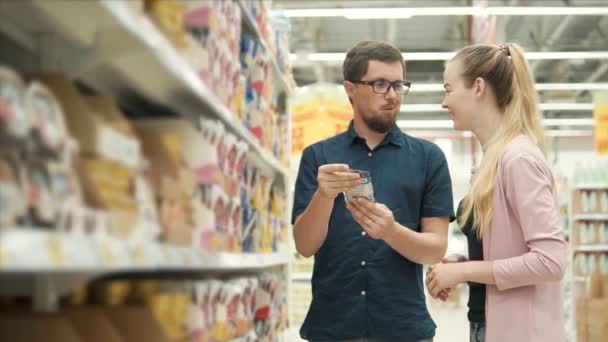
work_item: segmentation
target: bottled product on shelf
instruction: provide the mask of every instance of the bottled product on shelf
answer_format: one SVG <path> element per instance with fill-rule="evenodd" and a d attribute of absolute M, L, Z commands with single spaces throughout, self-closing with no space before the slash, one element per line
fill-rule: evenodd
<path fill-rule="evenodd" d="M 571 310 L 574 316 L 573 326 L 576 332 L 576 341 L 593 342 L 603 341 L 608 332 L 605 328 L 608 324 L 607 316 L 608 310 L 608 165 L 602 159 L 577 163 L 574 172 L 574 187 L 571 197 L 572 218 L 571 223 L 571 269 L 569 273 L 571 285 L 572 306 Z"/>

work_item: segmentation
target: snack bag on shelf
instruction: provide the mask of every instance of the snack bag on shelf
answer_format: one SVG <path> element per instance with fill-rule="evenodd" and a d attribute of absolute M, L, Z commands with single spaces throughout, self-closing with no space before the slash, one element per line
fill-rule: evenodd
<path fill-rule="evenodd" d="M 59 151 L 67 138 L 67 132 L 62 108 L 54 94 L 43 84 L 33 80 L 28 86 L 25 92 L 24 99 L 25 107 L 29 114 L 34 133 L 42 148 L 55 152 Z"/>
<path fill-rule="evenodd" d="M 0 66 L 0 136 L 7 135 L 14 138 L 21 139 L 26 138 L 31 128 L 31 120 L 25 107 L 24 99 L 25 93 L 25 84 L 21 77 L 16 72 L 9 68 Z"/>
<path fill-rule="evenodd" d="M 240 235 L 242 227 L 242 214 L 241 209 L 240 200 L 233 198 L 229 200 L 229 216 L 228 229 L 226 238 L 225 243 L 225 250 L 238 253 L 242 252 L 241 237 Z"/>
<path fill-rule="evenodd" d="M 166 35 L 176 48 L 181 49 L 185 48 L 186 44 L 185 40 L 187 35 L 184 21 L 185 9 L 183 5 L 178 3 L 174 0 L 146 0 L 145 7 L 147 11 L 151 16 L 163 32 Z"/>
<path fill-rule="evenodd" d="M 210 196 L 211 198 L 211 203 L 215 218 L 215 233 L 210 243 L 210 249 L 214 251 L 218 251 L 223 249 L 226 237 L 229 215 L 229 199 L 221 187 L 217 185 L 212 185 Z"/>
<path fill-rule="evenodd" d="M 24 172 L 23 164 L 17 158 L 13 153 L 8 152 L 6 153 L 0 153 L 0 229 L 13 226 L 19 221 L 23 219 L 27 213 L 29 196 L 27 190 L 27 181 Z"/>

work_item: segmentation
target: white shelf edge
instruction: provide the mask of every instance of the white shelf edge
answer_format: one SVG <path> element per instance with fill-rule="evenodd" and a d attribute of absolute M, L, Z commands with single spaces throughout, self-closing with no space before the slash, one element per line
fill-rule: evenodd
<path fill-rule="evenodd" d="M 78 236 L 40 229 L 25 228 L 0 229 L 0 272 L 39 272 L 43 271 L 60 272 L 104 273 L 111 272 L 183 271 L 203 271 L 208 270 L 227 271 L 264 269 L 288 264 L 290 260 L 289 248 L 284 244 L 280 245 L 279 251 L 266 254 L 244 253 L 212 252 L 191 248 L 152 242 L 136 245 L 115 238 L 105 237 Z"/>
<path fill-rule="evenodd" d="M 608 214 L 577 214 L 572 216 L 574 222 L 575 221 L 583 221 L 587 220 L 589 221 L 604 220 L 608 220 Z"/>
<path fill-rule="evenodd" d="M 577 246 L 573 248 L 574 252 L 608 252 L 608 245 L 588 245 L 584 246 Z"/>
<path fill-rule="evenodd" d="M 244 19 L 247 24 L 252 31 L 255 37 L 259 41 L 263 48 L 270 56 L 271 62 L 276 78 L 280 80 L 283 88 L 287 94 L 291 94 L 292 90 L 288 82 L 283 74 L 280 70 L 276 57 L 269 48 L 268 44 L 262 36 L 260 31 L 254 19 L 251 15 L 247 9 L 246 5 L 243 0 L 238 0 L 238 3 L 241 10 L 243 21 Z"/>
<path fill-rule="evenodd" d="M 576 185 L 572 188 L 575 190 L 608 190 L 608 184 L 578 184 L 580 185 Z"/>
<path fill-rule="evenodd" d="M 306 272 L 293 272 L 291 278 L 292 280 L 297 281 L 304 281 L 311 280 L 312 278 L 312 273 Z"/>
<path fill-rule="evenodd" d="M 103 7 L 120 22 L 122 26 L 146 45 L 159 59 L 163 64 L 177 79 L 182 81 L 200 100 L 211 108 L 228 128 L 252 147 L 254 152 L 258 154 L 262 161 L 284 177 L 288 175 L 288 168 L 282 165 L 279 160 L 261 146 L 243 124 L 237 122 L 228 108 L 212 93 L 207 85 L 197 77 L 194 71 L 178 53 L 164 35 L 158 31 L 149 18 L 136 16 L 124 1 L 102 0 Z"/>

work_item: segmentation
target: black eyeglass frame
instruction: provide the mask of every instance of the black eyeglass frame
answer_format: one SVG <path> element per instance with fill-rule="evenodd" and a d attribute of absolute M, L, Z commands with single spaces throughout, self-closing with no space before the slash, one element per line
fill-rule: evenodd
<path fill-rule="evenodd" d="M 363 81 L 356 81 L 352 80 L 348 82 L 356 84 L 361 84 L 371 86 L 374 93 L 382 95 L 387 95 L 391 88 L 398 94 L 403 96 L 408 94 L 410 90 L 411 86 L 411 81 L 397 81 L 391 82 L 383 80 Z M 380 92 L 376 90 L 376 84 L 379 82 L 388 83 L 389 85 L 385 92 Z M 398 84 L 402 84 L 407 91 L 403 93 L 397 92 L 395 86 Z"/>

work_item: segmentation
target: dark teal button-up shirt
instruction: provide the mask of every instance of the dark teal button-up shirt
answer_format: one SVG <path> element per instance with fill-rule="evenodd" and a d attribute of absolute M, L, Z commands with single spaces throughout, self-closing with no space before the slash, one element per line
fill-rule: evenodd
<path fill-rule="evenodd" d="M 300 333 L 305 340 L 336 341 L 360 338 L 371 338 L 389 341 L 414 341 L 434 337 L 435 325 L 426 308 L 423 280 L 422 266 L 403 257 L 382 240 L 375 240 L 367 236 L 346 208 L 343 194 L 336 198 L 330 218 L 326 240 L 316 254 L 312 279 L 313 299 Z M 323 164 L 341 163 L 348 164 L 351 169 L 370 171 L 376 201 L 385 205 L 392 210 L 395 220 L 408 229 L 420 231 L 420 222 L 423 217 L 453 217 L 453 202 L 451 181 L 445 157 L 440 149 L 433 143 L 407 135 L 395 126 L 374 150 L 370 150 L 363 139 L 356 134 L 351 121 L 348 131 L 331 138 L 309 146 L 303 151 L 295 188 L 292 222 L 305 210 L 317 188 L 317 168 Z"/>

